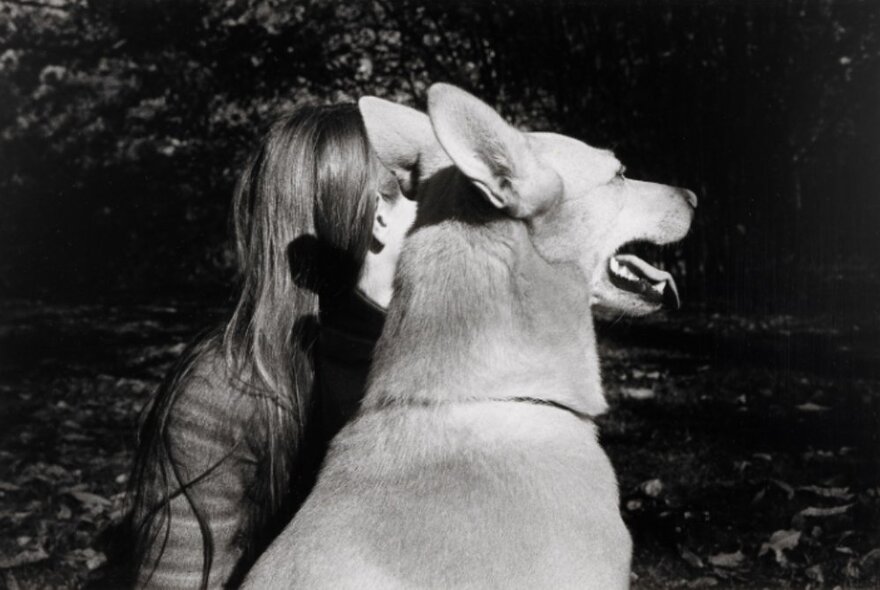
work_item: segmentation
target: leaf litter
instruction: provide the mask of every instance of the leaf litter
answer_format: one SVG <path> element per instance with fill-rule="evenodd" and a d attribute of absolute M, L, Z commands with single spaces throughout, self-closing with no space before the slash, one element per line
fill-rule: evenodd
<path fill-rule="evenodd" d="M 622 392 L 607 416 L 601 418 L 603 442 L 616 467 L 622 492 L 620 504 L 635 541 L 633 589 L 680 587 L 804 587 L 815 584 L 872 587 L 880 571 L 880 478 L 876 477 L 877 456 L 869 451 L 876 427 L 878 382 L 865 379 L 832 379 L 794 369 L 789 375 L 771 373 L 747 363 L 708 356 L 711 346 L 688 347 L 676 341 L 677 334 L 709 334 L 713 338 L 749 338 L 748 331 L 700 331 L 699 316 L 687 316 L 649 328 L 667 334 L 659 347 L 602 341 L 610 353 L 603 361 L 608 390 Z M 100 329 L 107 359 L 52 358 L 56 372 L 27 375 L 7 387 L 16 418 L 10 431 L 0 434 L 0 553 L 3 557 L 0 584 L 10 588 L 76 588 L 101 578 L 112 563 L 112 532 L 123 519 L 126 485 L 139 412 L 181 348 L 180 324 L 164 332 L 170 321 L 136 323 L 144 332 L 127 330 L 114 338 L 114 325 L 96 308 L 59 328 L 79 335 Z M 205 322 L 191 320 L 193 335 Z M 623 387 L 644 391 L 628 396 Z M 674 563 L 665 558 L 673 546 Z"/>

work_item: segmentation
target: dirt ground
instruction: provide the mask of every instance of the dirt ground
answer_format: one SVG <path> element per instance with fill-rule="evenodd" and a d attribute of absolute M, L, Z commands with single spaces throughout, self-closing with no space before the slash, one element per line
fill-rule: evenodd
<path fill-rule="evenodd" d="M 618 471 L 623 512 L 635 541 L 633 588 L 880 588 L 880 322 L 878 317 L 730 317 L 694 311 L 629 322 L 617 321 L 600 325 L 605 381 L 613 409 L 601 419 L 604 444 Z M 79 588 L 102 581 L 115 548 L 111 528 L 121 520 L 138 413 L 187 339 L 219 316 L 223 310 L 195 305 L 161 307 L 51 306 L 19 302 L 0 304 L 0 589 Z"/>

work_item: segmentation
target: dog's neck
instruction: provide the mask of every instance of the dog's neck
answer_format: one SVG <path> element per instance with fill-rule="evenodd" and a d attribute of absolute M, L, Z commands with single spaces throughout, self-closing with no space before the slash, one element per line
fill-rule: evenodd
<path fill-rule="evenodd" d="M 460 200 L 445 217 L 427 207 L 419 213 L 423 221 L 410 237 L 400 261 L 395 292 L 383 334 L 377 346 L 364 408 L 391 403 L 428 403 L 532 398 L 562 404 L 584 415 L 598 415 L 607 408 L 602 390 L 588 290 L 589 283 L 576 268 L 549 264 L 535 251 L 525 224 L 499 215 L 474 221 L 472 215 L 485 216 L 485 210 L 475 211 Z"/>

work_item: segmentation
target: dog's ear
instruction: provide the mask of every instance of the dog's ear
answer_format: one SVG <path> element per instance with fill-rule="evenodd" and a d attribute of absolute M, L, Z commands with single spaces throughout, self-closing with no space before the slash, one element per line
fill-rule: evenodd
<path fill-rule="evenodd" d="M 544 209 L 561 196 L 563 188 L 561 178 L 552 168 L 542 161 L 530 146 L 528 137 L 510 125 L 492 108 L 472 95 L 452 85 L 439 83 L 431 86 L 428 92 L 428 111 L 437 139 L 456 166 L 476 187 L 482 191 L 493 205 L 516 218 L 526 218 Z"/>
<path fill-rule="evenodd" d="M 371 144 L 380 161 L 395 175 L 404 195 L 414 199 L 418 181 L 420 176 L 435 171 L 430 169 L 437 166 L 437 155 L 442 154 L 427 115 L 409 107 L 371 96 L 365 96 L 357 102 Z"/>

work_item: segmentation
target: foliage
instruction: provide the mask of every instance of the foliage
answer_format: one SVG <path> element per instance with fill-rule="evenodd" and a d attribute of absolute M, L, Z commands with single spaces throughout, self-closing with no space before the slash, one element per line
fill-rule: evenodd
<path fill-rule="evenodd" d="M 702 197 L 697 229 L 674 256 L 692 300 L 712 300 L 736 308 L 793 305 L 811 297 L 827 307 L 840 304 L 825 273 L 830 268 L 856 270 L 860 282 L 876 281 L 880 205 L 876 198 L 880 153 L 870 129 L 880 128 L 880 84 L 877 9 L 867 1 L 796 0 L 679 2 L 675 0 L 486 1 L 369 0 L 341 3 L 330 0 L 35 0 L 4 2 L 0 8 L 0 188 L 3 198 L 1 282 L 18 294 L 61 296 L 154 292 L 218 286 L 228 280 L 230 260 L 225 248 L 227 204 L 240 162 L 273 115 L 302 103 L 353 100 L 367 92 L 422 107 L 428 84 L 445 79 L 471 89 L 524 127 L 556 129 L 617 150 L 634 175 L 681 183 Z"/>

